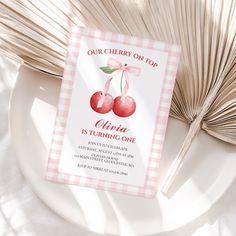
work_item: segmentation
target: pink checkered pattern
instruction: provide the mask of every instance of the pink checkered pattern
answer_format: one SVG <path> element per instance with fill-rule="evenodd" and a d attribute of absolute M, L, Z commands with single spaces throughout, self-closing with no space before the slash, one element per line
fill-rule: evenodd
<path fill-rule="evenodd" d="M 75 184 L 80 186 L 93 188 L 97 189 L 117 192 L 144 197 L 154 197 L 158 188 L 158 172 L 166 129 L 176 74 L 180 55 L 180 47 L 176 45 L 172 45 L 160 42 L 157 42 L 146 39 L 142 39 L 109 32 L 102 32 L 98 30 L 77 27 L 73 27 L 70 39 L 66 63 L 61 88 L 59 103 L 55 123 L 49 156 L 46 178 L 47 180 L 69 184 Z M 149 162 L 146 174 L 145 183 L 143 187 L 134 186 L 78 176 L 58 172 L 59 168 L 60 156 L 63 144 L 64 136 L 69 109 L 77 62 L 79 51 L 81 36 L 85 36 L 115 42 L 151 49 L 168 53 L 168 59 L 167 64 L 160 102 L 158 116 L 157 114 L 155 129 L 152 143 L 152 147 L 150 151 Z"/>

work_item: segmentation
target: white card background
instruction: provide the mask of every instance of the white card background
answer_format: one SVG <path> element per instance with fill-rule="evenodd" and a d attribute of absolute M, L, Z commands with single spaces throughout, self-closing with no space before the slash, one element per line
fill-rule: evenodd
<path fill-rule="evenodd" d="M 157 50 L 141 48 L 124 44 L 110 42 L 103 40 L 83 36 L 81 40 L 77 65 L 77 72 L 71 98 L 71 102 L 60 160 L 59 171 L 65 173 L 91 178 L 138 186 L 143 186 L 149 159 L 157 114 L 168 54 Z M 100 114 L 93 111 L 90 106 L 90 98 L 95 92 L 103 90 L 107 75 L 98 68 L 102 66 L 106 66 L 109 56 L 119 61 L 123 64 L 127 64 L 131 66 L 136 66 L 141 68 L 141 75 L 138 77 L 129 74 L 130 84 L 128 94 L 134 98 L 136 102 L 136 111 L 132 116 L 125 118 L 118 117 L 112 112 L 105 114 Z M 95 128 L 95 123 L 101 119 L 109 120 L 114 126 L 122 125 L 130 130 L 125 134 L 120 134 L 121 136 L 136 137 L 136 144 L 131 143 L 87 135 L 80 134 L 82 129 L 98 131 L 114 134 L 114 132 Z M 141 55 L 157 62 L 159 66 L 154 68 L 143 61 L 130 57 L 119 55 L 112 55 L 106 54 L 89 56 L 86 51 L 97 48 L 104 49 L 116 48 L 115 49 L 127 50 Z M 120 96 L 120 74 L 112 82 L 109 92 L 113 97 Z M 92 154 L 101 154 L 107 156 L 97 161 L 88 159 L 84 159 L 84 157 L 90 158 Z M 127 149 L 127 151 L 123 151 L 102 146 L 108 145 L 118 146 Z M 90 148 L 96 148 L 96 152 L 79 148 L 79 147 Z M 89 145 L 88 142 L 95 142 L 100 144 L 101 146 Z M 113 152 L 105 155 L 98 151 L 101 150 Z M 118 162 L 127 163 L 128 166 L 114 164 Z M 103 162 L 108 159 L 113 159 L 113 163 Z M 128 154 L 134 158 L 127 158 Z M 121 157 L 125 153 L 127 157 Z M 116 155 L 118 151 L 121 155 Z"/>

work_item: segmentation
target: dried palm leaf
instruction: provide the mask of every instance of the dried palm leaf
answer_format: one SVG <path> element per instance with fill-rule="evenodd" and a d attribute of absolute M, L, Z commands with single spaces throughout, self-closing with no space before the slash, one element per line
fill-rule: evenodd
<path fill-rule="evenodd" d="M 232 0 L 148 0 L 106 0 L 55 1 L 51 0 L 46 1 L 41 0 L 36 2 L 28 0 L 18 1 L 1 0 L 0 20 L 1 51 L 23 60 L 26 64 L 38 69 L 55 74 L 61 75 L 63 70 L 70 25 L 79 24 L 80 20 L 87 26 L 98 28 L 102 30 L 119 32 L 182 45 L 182 55 L 173 96 L 170 115 L 189 124 L 189 131 L 179 153 L 171 166 L 163 185 L 163 192 L 167 191 L 182 164 L 185 155 L 194 138 L 200 129 L 205 130 L 208 134 L 228 143 L 236 145 L 236 1 Z"/>

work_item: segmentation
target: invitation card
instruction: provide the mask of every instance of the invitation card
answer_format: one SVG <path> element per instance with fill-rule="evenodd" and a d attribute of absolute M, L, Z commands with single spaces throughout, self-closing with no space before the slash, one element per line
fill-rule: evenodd
<path fill-rule="evenodd" d="M 153 197 L 158 189 L 158 179 L 159 167 L 173 90 L 180 52 L 179 46 L 108 32 L 85 28 L 73 27 L 70 39 L 67 58 L 62 83 L 58 107 L 48 163 L 46 178 L 51 181 L 123 193 L 146 197 Z"/>

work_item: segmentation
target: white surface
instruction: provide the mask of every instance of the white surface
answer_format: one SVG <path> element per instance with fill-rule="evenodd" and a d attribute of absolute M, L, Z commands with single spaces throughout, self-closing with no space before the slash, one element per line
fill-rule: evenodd
<path fill-rule="evenodd" d="M 0 231 L 1 235 L 52 235 L 56 227 L 59 235 L 86 235 L 86 232 L 80 232 L 79 228 L 71 225 L 63 220 L 46 208 L 31 191 L 28 185 L 24 180 L 19 171 L 7 128 L 7 102 L 9 98 L 9 93 L 11 89 L 9 85 L 11 80 L 16 76 L 16 67 L 10 62 L 2 59 L 1 64 L 0 97 L 1 107 L 0 146 L 1 163 L 0 170 L 0 193 L 1 199 Z M 231 186 L 223 196 L 212 208 L 209 212 L 202 216 L 194 222 L 171 233 L 157 235 L 175 235 L 212 236 L 210 235 L 219 236 L 230 236 L 236 234 L 236 228 L 234 223 L 236 218 L 236 204 L 234 200 L 236 196 L 236 182 Z M 217 164 L 219 159 L 206 171 L 205 169 L 198 173 L 201 176 L 206 176 L 206 179 L 202 178 L 203 183 L 215 179 L 221 179 L 219 174 L 219 178 L 215 178 L 214 173 L 216 169 L 223 169 Z M 50 118 L 49 108 L 48 112 L 44 112 L 41 119 L 47 119 L 48 115 Z M 47 134 L 47 126 L 44 130 L 38 129 L 41 136 Z M 220 186 L 224 190 L 225 183 L 229 183 L 228 179 L 224 179 Z M 219 191 L 214 186 L 220 182 L 216 181 L 212 186 L 219 195 Z M 25 130 L 26 136 L 30 134 L 30 130 Z M 34 155 L 38 154 L 39 150 L 34 150 Z M 55 202 L 59 209 L 60 203 L 56 201 Z M 198 169 L 204 165 L 201 161 Z M 41 106 L 35 106 L 36 111 Z M 29 122 L 25 119 L 23 123 Z M 30 150 L 31 142 L 28 146 Z M 89 213 L 89 209 L 84 213 Z M 28 94 L 33 91 L 27 91 Z M 210 156 L 206 158 L 211 160 Z M 83 196 L 79 196 L 81 200 Z M 36 124 L 36 129 L 39 128 Z M 193 176 L 196 176 L 193 171 Z M 197 209 L 197 206 L 192 205 Z M 192 170 L 188 168 L 189 172 Z M 136 221 L 138 223 L 144 223 Z"/>
<path fill-rule="evenodd" d="M 168 198 L 160 194 L 152 200 L 115 193 L 99 191 L 72 185 L 53 183 L 45 180 L 45 173 L 58 100 L 61 81 L 55 78 L 22 67 L 18 76 L 11 101 L 10 121 L 12 134 L 18 156 L 18 160 L 22 171 L 36 193 L 46 204 L 60 215 L 82 227 L 101 234 L 105 233 L 119 235 L 147 235 L 176 229 L 196 218 L 207 210 L 226 190 L 236 175 L 235 169 L 236 163 L 236 146 L 227 145 L 212 138 L 202 132 L 196 137 L 188 154 L 187 160 L 172 192 Z M 164 150 L 163 162 L 160 170 L 165 174 L 165 167 L 168 163 L 168 159 L 173 158 L 179 149 L 187 132 L 187 127 L 182 123 L 172 119 L 168 124 L 167 135 Z"/>

